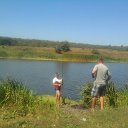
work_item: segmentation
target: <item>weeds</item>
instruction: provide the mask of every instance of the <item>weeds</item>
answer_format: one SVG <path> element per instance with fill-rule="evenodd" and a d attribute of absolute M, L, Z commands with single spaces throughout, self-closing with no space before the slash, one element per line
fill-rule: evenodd
<path fill-rule="evenodd" d="M 116 107 L 127 106 L 128 104 L 128 85 L 125 85 L 124 88 L 120 89 L 118 89 L 116 88 L 114 83 L 112 82 L 106 85 L 106 101 L 105 103 L 107 107 Z M 92 97 L 91 96 L 91 91 L 93 84 L 94 83 L 89 82 L 87 83 L 82 87 L 81 91 L 82 101 L 84 105 L 85 108 L 88 108 L 91 104 Z"/>
<path fill-rule="evenodd" d="M 112 83 L 107 84 L 106 87 L 106 96 L 108 99 L 108 104 L 107 102 L 108 106 L 116 107 L 117 106 L 117 102 L 118 94 L 117 95 L 118 92 L 116 88 L 115 87 L 114 83 L 110 82 Z"/>
<path fill-rule="evenodd" d="M 26 88 L 22 82 L 17 81 L 13 79 L 8 79 L 0 81 L 0 127 L 5 128 L 43 128 L 41 127 L 52 128 L 54 127 L 59 128 L 82 128 L 86 126 L 86 128 L 94 127 L 97 128 L 103 128 L 101 127 L 108 128 L 125 128 L 128 126 L 127 117 L 128 111 L 128 107 L 122 105 L 127 105 L 128 103 L 128 85 L 121 89 L 116 89 L 114 83 L 110 83 L 107 88 L 106 100 L 108 105 L 109 107 L 110 105 L 109 98 L 110 100 L 112 96 L 117 98 L 114 98 L 114 105 L 118 105 L 118 108 L 114 109 L 110 109 L 110 107 L 107 108 L 103 111 L 97 111 L 93 113 L 90 112 L 85 109 L 74 108 L 71 104 L 67 104 L 62 107 L 63 108 L 56 109 L 55 104 L 55 98 L 51 96 L 41 96 L 33 95 L 31 90 Z M 83 86 L 81 94 L 82 96 L 82 100 L 85 106 L 85 107 L 89 107 L 91 102 L 91 98 L 90 94 L 93 83 L 89 82 Z M 62 100 L 64 104 L 67 103 L 67 98 L 66 100 L 63 96 Z M 111 104 L 113 105 L 113 101 Z M 75 104 L 76 106 L 76 101 Z"/>
<path fill-rule="evenodd" d="M 32 91 L 31 90 L 26 88 L 22 82 L 17 81 L 13 79 L 8 78 L 5 80 L 0 81 L 0 105 L 2 110 L 3 108 L 5 113 L 1 114 L 4 116 L 2 118 L 10 117 L 9 114 L 10 113 L 6 113 L 9 108 L 10 110 L 10 112 L 15 114 L 13 115 L 25 116 L 29 113 L 35 113 L 37 108 L 42 109 L 48 109 L 46 110 L 52 109 L 53 111 L 55 104 L 53 99 L 47 97 L 37 96 L 33 95 Z"/>
<path fill-rule="evenodd" d="M 93 85 L 93 83 L 91 82 L 89 82 L 83 86 L 81 90 L 81 94 L 84 107 L 86 108 L 90 107 L 92 98 L 91 96 L 91 92 Z"/>

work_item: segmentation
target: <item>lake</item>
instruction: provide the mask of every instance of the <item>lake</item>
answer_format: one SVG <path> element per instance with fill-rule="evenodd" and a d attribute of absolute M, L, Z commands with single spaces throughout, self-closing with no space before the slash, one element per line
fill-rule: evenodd
<path fill-rule="evenodd" d="M 80 97 L 80 92 L 81 86 L 87 82 L 87 81 L 91 81 L 95 80 L 91 78 L 91 71 L 95 63 L 80 63 L 64 62 L 44 61 L 37 61 L 17 60 L 5 60 L 1 59 L 0 62 L 0 79 L 4 79 L 8 77 L 9 77 L 22 81 L 28 88 L 32 89 L 34 93 L 44 95 L 53 95 L 56 93 L 55 92 L 52 85 L 52 80 L 54 76 L 55 73 L 58 72 L 63 76 L 64 83 L 62 89 L 62 94 L 66 97 L 73 99 L 79 99 Z M 112 75 L 112 79 L 111 81 L 115 82 L 118 87 L 120 87 L 127 83 L 128 83 L 128 63 L 106 63 Z"/>

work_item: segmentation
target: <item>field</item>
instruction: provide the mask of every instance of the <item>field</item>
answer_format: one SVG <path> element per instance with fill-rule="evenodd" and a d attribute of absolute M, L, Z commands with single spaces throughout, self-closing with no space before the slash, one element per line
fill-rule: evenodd
<path fill-rule="evenodd" d="M 22 59 L 39 60 L 48 60 L 65 61 L 88 62 L 93 62 L 97 60 L 97 58 L 102 57 L 103 57 L 108 61 L 116 61 L 121 62 L 119 61 L 128 62 L 128 51 L 113 50 L 109 49 L 101 49 L 83 48 L 70 48 L 70 51 L 68 52 L 63 52 L 60 54 L 59 54 L 55 52 L 55 48 L 38 47 L 22 46 L 0 46 L 0 58 L 17 59 Z"/>

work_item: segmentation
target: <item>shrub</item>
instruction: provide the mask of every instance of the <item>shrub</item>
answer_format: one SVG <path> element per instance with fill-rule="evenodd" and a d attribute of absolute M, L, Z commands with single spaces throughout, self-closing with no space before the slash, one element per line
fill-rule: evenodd
<path fill-rule="evenodd" d="M 64 42 L 60 43 L 62 44 L 57 45 L 55 49 L 56 53 L 62 54 L 60 53 L 65 52 L 66 52 L 70 51 L 70 47 L 68 42 L 66 41 Z"/>
<path fill-rule="evenodd" d="M 117 100 L 118 106 L 127 106 L 128 104 L 128 84 L 126 84 L 123 88 L 119 89 L 117 95 L 118 95 L 118 99 Z"/>
<path fill-rule="evenodd" d="M 1 80 L 0 83 L 0 103 L 1 109 L 5 109 L 5 111 L 9 109 L 9 110 L 13 112 L 17 115 L 24 116 L 28 114 L 28 113 L 32 113 L 32 114 L 36 112 L 37 110 L 41 110 L 42 112 L 43 108 L 45 110 L 53 110 L 55 106 L 55 104 L 54 100 L 50 97 L 46 96 L 48 97 L 33 95 L 33 94 L 31 90 L 26 88 L 22 82 L 12 79 L 8 78 L 5 80 Z M 4 111 L 3 112 L 4 114 Z"/>
<path fill-rule="evenodd" d="M 1 105 L 6 104 L 14 104 L 26 106 L 27 104 L 27 106 L 31 104 L 32 100 L 32 92 L 31 90 L 24 87 L 22 82 L 21 82 L 7 78 L 6 80 L 2 80 L 0 83 L 0 103 Z"/>
<path fill-rule="evenodd" d="M 125 88 L 125 93 L 122 94 L 123 90 L 122 92 L 117 90 L 115 87 L 114 83 L 110 82 L 112 83 L 110 83 L 107 85 L 106 86 L 106 106 L 117 107 L 119 104 L 119 102 L 122 102 L 121 97 L 119 99 L 119 95 L 122 95 L 122 97 L 125 97 L 122 104 L 123 104 L 125 103 L 123 102 L 128 103 L 128 89 L 126 94 L 126 90 Z M 91 90 L 93 86 L 93 83 L 92 82 L 88 82 L 84 85 L 83 86 L 81 90 L 82 101 L 84 106 L 85 107 L 87 108 L 91 106 L 91 101 L 92 99 L 91 94 Z M 98 99 L 97 100 L 98 102 Z"/>
<path fill-rule="evenodd" d="M 62 51 L 60 47 L 56 46 L 55 51 L 57 52 L 55 53 L 61 54 Z"/>
<path fill-rule="evenodd" d="M 117 93 L 117 89 L 115 87 L 114 83 L 112 82 L 106 85 L 106 96 L 108 99 L 108 104 L 107 102 L 108 105 L 113 107 L 117 106 L 117 100 L 118 96 Z"/>
<path fill-rule="evenodd" d="M 91 90 L 93 86 L 93 83 L 92 82 L 88 82 L 84 85 L 83 86 L 81 90 L 82 101 L 85 108 L 86 108 L 90 107 L 92 98 L 91 95 Z"/>
<path fill-rule="evenodd" d="M 94 49 L 90 52 L 92 52 L 92 54 L 98 54 L 99 55 L 100 54 L 98 50 Z"/>
<path fill-rule="evenodd" d="M 34 102 L 34 98 L 32 94 L 32 91 L 31 90 L 24 87 L 22 82 L 21 82 L 8 78 L 5 80 L 0 81 L 0 105 L 6 108 L 10 107 L 8 108 L 10 109 L 15 108 L 15 113 L 17 113 L 19 115 L 24 116 L 28 113 L 30 112 Z"/>

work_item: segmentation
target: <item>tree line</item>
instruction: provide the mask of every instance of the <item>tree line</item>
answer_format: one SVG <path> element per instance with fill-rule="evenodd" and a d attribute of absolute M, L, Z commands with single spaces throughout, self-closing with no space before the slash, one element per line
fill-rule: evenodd
<path fill-rule="evenodd" d="M 119 46 L 103 45 L 93 45 L 91 44 L 77 43 L 65 41 L 55 41 L 45 40 L 29 39 L 14 38 L 8 37 L 0 37 L 0 45 L 3 46 L 24 46 L 39 47 L 51 47 L 55 48 L 57 52 L 65 51 L 64 52 L 71 50 L 70 49 L 70 47 L 79 48 L 100 48 L 98 49 L 102 48 L 100 49 L 105 48 L 115 50 L 119 50 L 128 51 L 128 46 L 122 46 L 124 45 Z"/>

